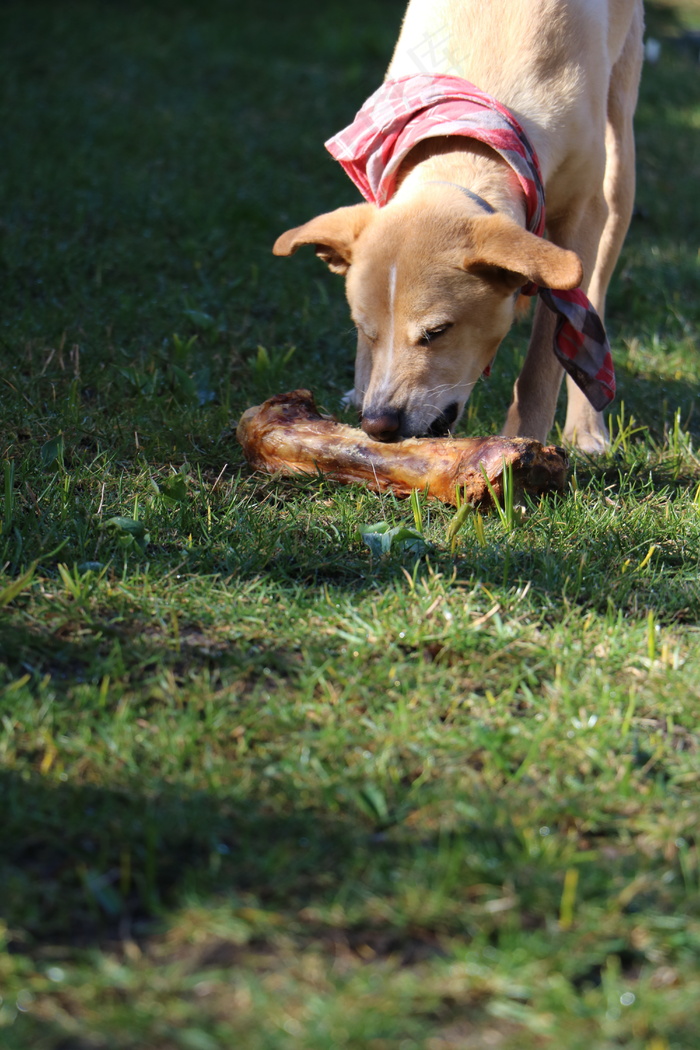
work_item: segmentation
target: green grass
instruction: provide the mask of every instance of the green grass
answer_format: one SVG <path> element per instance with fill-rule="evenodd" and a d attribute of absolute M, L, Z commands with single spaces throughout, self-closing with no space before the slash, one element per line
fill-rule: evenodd
<path fill-rule="evenodd" d="M 331 411 L 352 381 L 353 337 L 341 284 L 312 257 L 274 260 L 269 247 L 282 230 L 356 197 L 340 168 L 323 155 L 322 141 L 345 124 L 382 76 L 401 19 L 402 3 L 257 4 L 251 14 L 223 0 L 10 2 L 3 5 L 0 204 L 0 419 L 0 942 L 0 1043 L 9 1050 L 411 1050 L 536 1050 L 696 1050 L 700 984 L 699 730 L 700 672 L 700 421 L 697 408 L 700 67 L 666 38 L 700 21 L 697 3 L 649 8 L 651 32 L 664 40 L 660 63 L 645 68 L 638 118 L 638 209 L 609 298 L 609 322 L 621 393 L 611 415 L 613 450 L 599 461 L 576 457 L 568 495 L 484 518 L 419 500 L 411 503 L 318 479 L 276 480 L 250 474 L 233 437 L 240 411 L 270 394 L 308 384 Z M 464 432 L 497 432 L 526 342 L 528 325 L 519 326 L 469 405 Z M 385 556 L 358 531 L 381 522 L 420 531 L 426 551 L 387 532 Z"/>

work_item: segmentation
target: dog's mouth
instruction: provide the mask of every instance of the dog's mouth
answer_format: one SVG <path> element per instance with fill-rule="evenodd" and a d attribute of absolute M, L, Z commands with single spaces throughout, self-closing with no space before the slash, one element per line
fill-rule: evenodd
<path fill-rule="evenodd" d="M 453 402 L 445 408 L 435 420 L 431 424 L 427 430 L 425 436 L 434 437 L 440 437 L 447 436 L 450 432 L 459 415 L 459 406 L 457 402 Z"/>

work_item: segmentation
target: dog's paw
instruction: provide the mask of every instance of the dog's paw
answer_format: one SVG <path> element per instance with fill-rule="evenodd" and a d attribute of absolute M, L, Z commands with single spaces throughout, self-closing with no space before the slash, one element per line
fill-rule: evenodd
<path fill-rule="evenodd" d="M 610 447 L 609 437 L 606 429 L 585 430 L 578 428 L 574 430 L 566 428 L 563 433 L 563 440 L 567 446 L 590 455 L 601 455 L 608 451 Z"/>

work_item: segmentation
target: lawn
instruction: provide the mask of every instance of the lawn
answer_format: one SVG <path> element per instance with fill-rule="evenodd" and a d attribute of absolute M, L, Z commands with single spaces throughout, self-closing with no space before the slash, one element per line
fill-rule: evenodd
<path fill-rule="evenodd" d="M 649 34 L 662 42 L 659 61 L 645 66 L 638 116 L 638 207 L 609 298 L 608 321 L 620 391 L 610 415 L 612 450 L 601 459 L 574 457 L 568 494 L 531 504 L 513 521 L 470 513 L 456 531 L 454 509 L 336 486 L 318 477 L 280 480 L 250 474 L 234 438 L 237 416 L 266 396 L 306 384 L 332 412 L 351 383 L 354 340 L 341 285 L 309 252 L 284 261 L 270 255 L 275 236 L 320 211 L 358 200 L 350 182 L 323 151 L 323 140 L 348 122 L 382 77 L 403 12 L 399 0 L 240 5 L 218 0 L 5 0 L 0 15 L 0 274 L 0 800 L 0 1043 L 8 1050 L 618 1050 L 697 1050 L 700 991 L 700 416 L 698 408 L 700 100 L 699 3 L 648 5 Z M 527 341 L 527 323 L 513 329 L 490 379 L 479 384 L 461 426 L 463 433 L 497 433 Z M 418 529 L 424 546 L 370 550 L 358 530 L 380 522 Z"/>

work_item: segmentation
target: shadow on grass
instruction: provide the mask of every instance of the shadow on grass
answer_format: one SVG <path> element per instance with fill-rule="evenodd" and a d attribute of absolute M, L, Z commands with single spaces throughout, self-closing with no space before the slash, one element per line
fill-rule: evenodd
<path fill-rule="evenodd" d="M 464 895 L 463 879 L 493 886 L 494 894 L 520 871 L 527 885 L 533 873 L 519 860 L 520 840 L 501 801 L 483 788 L 471 801 L 476 815 L 451 834 L 418 833 L 401 822 L 420 803 L 415 795 L 409 803 L 398 787 L 396 809 L 382 820 L 368 813 L 363 785 L 316 786 L 313 798 L 304 799 L 282 774 L 274 783 L 261 778 L 252 797 L 227 792 L 189 791 L 167 785 L 153 786 L 148 792 L 58 783 L 41 777 L 0 772 L 4 814 L 1 832 L 0 917 L 8 928 L 10 950 L 54 963 L 77 950 L 94 947 L 119 952 L 131 941 L 157 949 L 179 908 L 225 908 L 226 918 L 213 918 L 197 940 L 198 948 L 183 948 L 201 970 L 244 962 L 246 950 L 260 951 L 274 944 L 279 927 L 299 943 L 329 950 L 341 943 L 351 951 L 370 943 L 377 958 L 391 956 L 407 965 L 441 952 L 440 934 L 498 939 L 499 920 L 482 918 L 478 928 L 470 911 L 449 910 L 439 917 L 402 915 L 402 905 L 396 902 L 394 918 L 330 919 L 329 909 L 338 904 L 341 916 L 362 907 L 368 896 L 391 902 L 397 899 L 397 866 L 435 892 Z M 556 897 L 558 871 L 537 873 L 538 894 L 545 884 Z M 542 925 L 544 918 L 533 914 L 528 921 L 532 930 Z M 175 959 L 177 948 L 162 946 Z"/>
<path fill-rule="evenodd" d="M 225 890 L 229 894 L 252 894 L 263 904 L 302 908 L 323 893 L 320 887 L 338 883 L 359 840 L 369 834 L 360 821 L 298 810 L 290 799 L 290 812 L 284 816 L 254 799 L 221 797 L 209 792 L 187 793 L 165 786 L 143 793 L 48 782 L 44 779 L 0 772 L 0 789 L 4 807 L 0 912 L 21 951 L 24 941 L 79 946 L 135 938 L 153 932 L 153 922 L 192 891 L 202 894 Z"/>
<path fill-rule="evenodd" d="M 499 891 L 505 883 L 519 884 L 527 928 L 539 929 L 560 885 L 561 866 L 558 857 L 535 864 L 523 845 L 522 830 L 533 819 L 526 785 L 507 803 L 484 784 L 469 793 L 470 811 L 448 832 L 416 827 L 405 819 L 434 802 L 436 815 L 444 801 L 438 785 L 415 792 L 407 782 L 387 789 L 384 816 L 372 811 L 364 781 L 319 784 L 305 794 L 282 769 L 272 779 L 260 774 L 251 793 L 230 788 L 197 791 L 150 781 L 148 790 L 62 783 L 39 776 L 0 771 L 4 812 L 1 830 L 0 917 L 8 926 L 11 950 L 41 955 L 42 946 L 70 950 L 96 945 L 117 949 L 127 941 L 143 942 L 164 931 L 177 908 L 225 904 L 236 929 L 209 927 L 205 940 L 227 939 L 231 965 L 241 947 L 274 941 L 280 918 L 291 937 L 322 942 L 343 936 L 352 947 L 361 926 L 365 941 L 375 942 L 377 955 L 395 954 L 410 964 L 425 952 L 438 951 L 437 934 L 498 939 L 501 920 L 482 911 L 476 926 L 467 888 L 473 883 Z M 430 909 L 414 914 L 401 903 L 403 890 L 415 881 L 438 896 L 463 898 L 464 909 Z M 617 838 L 617 825 L 601 805 L 590 817 L 589 838 Z M 605 884 L 611 864 L 623 870 L 632 860 L 622 848 L 605 870 L 591 871 L 586 888 L 594 896 Z M 578 812 L 576 799 L 563 793 L 549 812 L 565 829 Z M 391 906 L 375 915 L 365 902 L 374 896 Z M 327 910 L 339 906 L 340 924 L 336 927 Z M 227 964 L 220 956 L 203 965 Z"/>
<path fill-rule="evenodd" d="M 148 792 L 77 786 L 0 771 L 3 819 L 0 831 L 0 917 L 9 929 L 9 951 L 31 957 L 33 974 L 45 974 L 82 951 L 96 948 L 133 961 L 136 942 L 150 967 L 173 964 L 184 974 L 286 965 L 276 943 L 280 933 L 301 952 L 308 948 L 325 954 L 330 967 L 337 954 L 382 962 L 409 966 L 444 953 L 442 937 L 489 937 L 498 944 L 499 917 L 485 914 L 477 923 L 468 902 L 434 922 L 428 914 L 405 918 L 374 917 L 354 923 L 328 919 L 326 910 L 339 899 L 347 906 L 375 897 L 390 905 L 397 891 L 397 865 L 433 889 L 445 879 L 444 894 L 464 894 L 464 875 L 477 880 L 481 894 L 488 883 L 497 897 L 518 873 L 516 838 L 496 800 L 483 796 L 479 819 L 464 824 L 451 854 L 447 838 L 398 828 L 396 837 L 377 828 L 347 796 L 323 797 L 317 788 L 308 804 L 282 778 L 266 800 L 260 788 L 256 798 L 154 785 Z M 133 1046 L 124 1034 L 113 1043 L 94 1033 L 92 1020 L 86 1020 L 82 1038 L 76 1035 L 76 1020 L 48 1022 L 22 1014 L 8 1031 L 10 1050 L 47 1046 L 54 1050 L 87 1050 L 108 1045 Z M 557 899 L 559 872 L 537 876 L 548 901 Z M 165 1050 L 184 1044 L 153 1035 L 148 1050 Z M 43 992 L 62 1003 L 60 983 Z M 184 937 L 171 941 L 167 930 L 184 926 Z M 543 916 L 531 915 L 528 929 L 541 928 Z"/>
<path fill-rule="evenodd" d="M 250 798 L 231 798 L 164 787 L 144 793 L 56 783 L 0 771 L 3 818 L 0 833 L 0 919 L 8 927 L 9 951 L 32 957 L 33 972 L 49 972 L 81 951 L 97 948 L 120 956 L 134 941 L 150 956 L 178 906 L 226 904 L 225 925 L 208 930 L 196 946 L 165 949 L 167 962 L 177 962 L 189 972 L 245 965 L 247 953 L 264 950 L 267 935 L 275 930 L 275 908 L 284 913 L 285 928 L 297 922 L 296 913 L 333 893 L 343 879 L 359 846 L 368 845 L 370 834 L 360 821 L 297 808 L 290 798 L 288 814 L 277 814 L 274 807 Z M 30 1014 L 19 1013 L 12 1027 L 2 1029 L 8 1049 L 92 1050 L 108 1046 L 133 1046 L 124 1031 L 115 1042 L 93 1033 L 93 1023 L 81 1017 L 78 1037 L 75 1019 L 48 1023 Z M 181 1042 L 154 1035 L 133 1045 L 169 1050 Z M 262 920 L 247 925 L 245 915 L 273 913 L 270 926 Z M 60 983 L 43 993 L 61 999 Z M 164 957 L 159 952 L 152 961 L 158 966 Z M 13 1000 L 7 997 L 6 1010 L 12 1012 Z"/>

